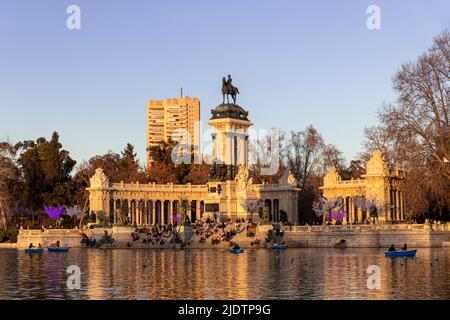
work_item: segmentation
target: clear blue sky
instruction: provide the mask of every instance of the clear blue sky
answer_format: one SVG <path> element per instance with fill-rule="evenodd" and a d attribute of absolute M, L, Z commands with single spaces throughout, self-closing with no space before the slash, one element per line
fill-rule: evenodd
<path fill-rule="evenodd" d="M 392 100 L 391 77 L 402 63 L 413 60 L 432 43 L 433 36 L 450 26 L 450 1 L 374 0 L 285 1 L 249 0 L 168 0 L 160 1 L 46 0 L 40 1 L 0 0 L 0 139 L 8 138 L 14 142 L 43 136 L 48 137 L 55 130 L 59 132 L 64 146 L 78 162 L 109 150 L 119 152 L 128 141 L 135 145 L 141 160 L 145 159 L 145 114 L 146 100 L 178 96 L 182 85 L 186 95 L 199 97 L 201 101 L 201 117 L 204 122 L 210 117 L 210 109 L 221 102 L 220 88 L 222 76 L 230 73 L 241 92 L 238 103 L 250 111 L 250 117 L 257 128 L 279 127 L 284 130 L 299 130 L 312 123 L 321 133 L 327 142 L 335 144 L 350 161 L 360 150 L 364 127 L 376 123 L 375 112 L 383 102 Z M 374 3 L 381 8 L 381 30 L 368 30 L 366 26 L 366 8 Z M 72 3 L 81 7 L 81 30 L 66 29 L 67 8 Z"/>

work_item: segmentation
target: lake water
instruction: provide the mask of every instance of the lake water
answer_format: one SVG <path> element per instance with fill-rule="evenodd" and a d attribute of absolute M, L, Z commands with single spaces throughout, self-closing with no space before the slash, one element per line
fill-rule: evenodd
<path fill-rule="evenodd" d="M 275 251 L 263 249 L 247 250 L 243 254 L 233 255 L 224 250 L 204 249 L 174 250 L 122 249 L 111 250 L 89 249 L 74 249 L 69 253 L 45 253 L 41 255 L 30 255 L 14 250 L 0 250 L 0 299 L 390 299 L 450 299 L 450 248 L 419 249 L 416 259 L 392 259 L 384 258 L 382 249 L 291 249 L 284 251 Z M 69 275 L 66 271 L 69 265 L 78 265 L 81 271 L 81 289 L 69 290 L 66 285 Z M 376 264 L 380 269 L 380 289 L 371 290 L 367 288 L 367 267 Z"/>

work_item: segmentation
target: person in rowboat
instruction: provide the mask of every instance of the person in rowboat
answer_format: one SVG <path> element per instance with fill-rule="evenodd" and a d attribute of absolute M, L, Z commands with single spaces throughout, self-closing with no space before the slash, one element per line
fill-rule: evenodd
<path fill-rule="evenodd" d="M 34 248 L 33 243 L 30 243 L 29 247 L 27 248 L 31 249 Z"/>
<path fill-rule="evenodd" d="M 407 245 L 406 242 L 402 248 L 403 251 L 407 251 L 408 249 L 407 250 Z"/>
<path fill-rule="evenodd" d="M 396 251 L 394 244 L 392 244 L 388 251 Z"/>

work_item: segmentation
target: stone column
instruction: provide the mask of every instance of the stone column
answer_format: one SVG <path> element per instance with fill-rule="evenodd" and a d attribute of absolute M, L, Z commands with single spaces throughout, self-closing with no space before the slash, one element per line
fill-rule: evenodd
<path fill-rule="evenodd" d="M 249 137 L 247 134 L 244 139 L 245 139 L 245 148 L 244 152 L 245 158 L 245 165 L 248 166 L 248 153 L 249 145 L 248 147 L 249 143 Z"/>
<path fill-rule="evenodd" d="M 173 201 L 171 200 L 169 200 L 169 212 L 168 216 L 169 214 L 169 219 L 168 223 L 170 224 L 172 223 L 173 207 Z"/>
<path fill-rule="evenodd" d="M 403 191 L 399 191 L 400 205 L 400 212 L 401 220 L 404 221 L 405 221 L 404 208 L 404 206 Z"/>
<path fill-rule="evenodd" d="M 127 199 L 127 206 L 128 204 L 127 209 L 127 215 L 130 221 L 132 218 L 132 203 L 130 199 Z"/>
<path fill-rule="evenodd" d="M 134 225 L 136 221 L 136 203 L 135 201 L 131 201 L 131 213 L 132 225 Z"/>
<path fill-rule="evenodd" d="M 156 205 L 155 201 L 152 200 L 151 212 L 152 218 L 152 224 L 155 225 L 156 223 L 156 211 L 155 209 Z"/>
<path fill-rule="evenodd" d="M 246 144 L 245 135 L 241 134 L 238 137 L 238 162 L 240 165 L 244 164 L 245 166 L 246 162 L 246 158 L 245 160 L 246 153 L 245 148 L 246 148 Z"/>
<path fill-rule="evenodd" d="M 117 222 L 116 207 L 116 201 L 118 200 L 114 199 L 113 200 L 113 223 L 116 224 Z"/>
<path fill-rule="evenodd" d="M 150 225 L 149 209 L 149 204 L 147 200 L 145 202 L 145 215 L 146 225 Z"/>
<path fill-rule="evenodd" d="M 164 218 L 165 212 L 164 214 L 165 208 L 165 201 L 163 200 L 161 200 L 160 213 L 160 217 L 161 225 L 165 225 L 165 216 Z"/>
<path fill-rule="evenodd" d="M 134 217 L 136 225 L 139 225 L 140 224 L 139 217 L 139 210 L 140 212 L 139 208 L 140 204 L 139 200 L 135 200 L 134 213 Z"/>
<path fill-rule="evenodd" d="M 188 216 L 190 221 L 192 222 L 191 211 L 191 203 L 188 199 L 186 202 L 186 212 Z"/>
<path fill-rule="evenodd" d="M 216 156 L 216 144 L 217 136 L 216 134 L 212 134 L 212 158 L 213 160 Z"/>
<path fill-rule="evenodd" d="M 234 165 L 234 137 L 235 135 L 231 132 L 227 132 L 227 155 L 226 153 L 227 164 L 232 165 Z"/>
<path fill-rule="evenodd" d="M 393 201 L 394 209 L 394 220 L 397 221 L 398 219 L 398 203 L 397 190 L 394 190 L 393 193 L 393 197 L 394 197 Z"/>
<path fill-rule="evenodd" d="M 142 204 L 141 200 L 139 200 L 138 205 L 138 224 L 141 225 L 143 224 L 143 211 Z"/>
<path fill-rule="evenodd" d="M 146 201 L 142 200 L 141 207 L 141 223 L 142 225 L 146 225 L 146 215 L 145 206 L 145 202 Z"/>
<path fill-rule="evenodd" d="M 343 203 L 343 207 L 346 214 L 344 216 L 342 223 L 345 224 L 347 223 L 347 210 L 349 218 L 351 213 L 350 208 L 350 198 L 346 197 L 344 198 L 342 198 Z M 331 217 L 330 218 L 331 220 Z"/>
<path fill-rule="evenodd" d="M 350 197 L 349 200 L 349 224 L 351 225 L 353 224 L 354 206 L 353 201 L 353 197 Z"/>
<path fill-rule="evenodd" d="M 196 200 L 196 213 L 197 219 L 201 219 L 200 204 L 200 200 Z"/>

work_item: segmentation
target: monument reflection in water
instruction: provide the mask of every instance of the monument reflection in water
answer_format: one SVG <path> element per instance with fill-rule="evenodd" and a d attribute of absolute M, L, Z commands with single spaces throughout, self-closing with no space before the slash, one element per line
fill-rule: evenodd
<path fill-rule="evenodd" d="M 75 249 L 67 254 L 28 255 L 15 250 L 0 250 L 0 299 L 390 299 L 450 299 L 450 280 L 447 275 L 450 267 L 450 248 L 435 249 L 421 249 L 416 260 L 392 259 L 384 258 L 380 249 L 290 249 L 284 252 L 276 252 L 268 250 L 249 250 L 243 255 L 233 255 L 221 250 L 96 250 Z M 66 284 L 68 276 L 66 270 L 69 265 L 78 265 L 81 270 L 81 290 L 69 290 Z M 368 265 L 379 265 L 381 272 L 381 290 L 367 289 Z"/>

